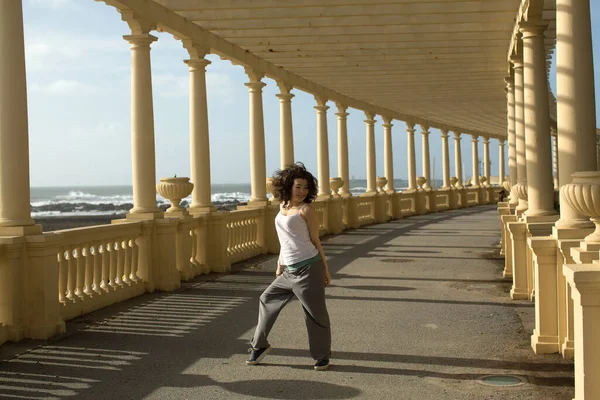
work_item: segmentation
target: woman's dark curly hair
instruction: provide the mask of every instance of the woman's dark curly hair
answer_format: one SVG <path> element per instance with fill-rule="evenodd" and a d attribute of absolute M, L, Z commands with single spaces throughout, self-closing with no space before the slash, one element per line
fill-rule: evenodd
<path fill-rule="evenodd" d="M 308 193 L 304 200 L 305 203 L 310 203 L 314 201 L 317 195 L 318 189 L 318 183 L 316 178 L 309 172 L 308 172 L 303 163 L 298 162 L 281 170 L 276 171 L 273 177 L 273 187 L 275 197 L 282 201 L 285 208 L 290 201 L 295 178 L 296 179 L 303 179 L 307 181 L 308 187 Z"/>

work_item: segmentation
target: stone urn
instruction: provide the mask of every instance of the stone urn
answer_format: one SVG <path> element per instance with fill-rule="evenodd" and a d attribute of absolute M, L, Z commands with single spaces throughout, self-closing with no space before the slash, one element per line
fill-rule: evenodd
<path fill-rule="evenodd" d="M 331 190 L 333 193 L 333 197 L 337 198 L 340 197 L 339 192 L 338 194 L 339 191 L 342 187 L 344 183 L 343 179 L 340 177 L 333 177 L 331 178 L 330 179 L 330 186 Z"/>
<path fill-rule="evenodd" d="M 458 182 L 458 178 L 456 177 L 451 177 L 450 179 L 450 183 L 452 188 L 456 188 L 456 186 Z"/>
<path fill-rule="evenodd" d="M 528 190 L 527 185 L 521 184 L 523 183 L 519 183 L 514 186 L 515 192 L 516 195 L 518 199 L 526 201 L 528 200 Z"/>
<path fill-rule="evenodd" d="M 484 176 L 480 176 L 480 185 L 483 186 L 488 186 L 485 183 L 487 182 L 487 178 Z"/>
<path fill-rule="evenodd" d="M 376 180 L 376 186 L 378 187 L 378 191 L 380 192 L 383 192 L 383 188 L 387 183 L 387 178 L 385 177 L 377 177 Z"/>
<path fill-rule="evenodd" d="M 584 242 L 591 244 L 600 244 L 600 171 L 591 171 L 587 172 L 579 172 L 572 174 L 572 182 L 561 187 L 560 191 L 561 197 L 568 205 L 581 214 L 589 217 L 595 226 L 595 231 L 591 234 L 585 237 Z"/>
<path fill-rule="evenodd" d="M 188 177 L 178 177 L 176 176 L 171 178 L 161 178 L 160 183 L 156 185 L 157 192 L 163 197 L 169 200 L 172 206 L 165 211 L 168 213 L 185 211 L 186 210 L 179 205 L 182 199 L 190 195 L 193 189 L 194 185 L 190 182 Z"/>
<path fill-rule="evenodd" d="M 423 186 L 427 181 L 426 177 L 420 176 L 416 178 L 417 185 L 419 186 L 419 189 L 423 189 Z"/>

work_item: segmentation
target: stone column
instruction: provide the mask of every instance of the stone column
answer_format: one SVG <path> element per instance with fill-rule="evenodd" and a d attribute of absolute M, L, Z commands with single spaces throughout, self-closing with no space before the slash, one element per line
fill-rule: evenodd
<path fill-rule="evenodd" d="M 441 129 L 442 149 L 442 153 L 443 175 L 443 185 L 442 189 L 446 190 L 450 188 L 450 175 L 449 152 L 449 148 L 448 143 L 449 133 L 447 129 Z"/>
<path fill-rule="evenodd" d="M 515 112 L 516 159 L 517 169 L 517 184 L 514 189 L 519 199 L 519 203 L 515 210 L 519 216 L 528 208 L 527 201 L 527 188 L 525 134 L 524 118 L 523 61 L 522 56 L 512 56 L 511 61 L 513 65 L 514 74 Z"/>
<path fill-rule="evenodd" d="M 292 87 L 278 80 L 278 86 L 281 92 L 275 96 L 280 99 L 280 166 L 282 170 L 287 166 L 294 164 L 294 152 L 293 133 L 292 114 L 291 101 L 294 95 L 290 93 Z"/>
<path fill-rule="evenodd" d="M 571 175 L 578 171 L 593 171 L 597 170 L 595 150 L 596 132 L 594 80 L 590 8 L 590 0 L 556 0 L 556 31 L 557 42 L 556 49 L 556 59 L 557 123 L 558 139 L 560 146 L 558 152 L 559 168 L 559 183 L 561 187 L 571 181 Z M 581 215 L 561 201 L 560 220 L 555 224 L 559 228 L 578 228 L 590 225 L 589 219 Z"/>
<path fill-rule="evenodd" d="M 317 142 L 318 172 L 319 187 L 318 198 L 328 198 L 331 196 L 329 178 L 330 178 L 329 167 L 328 133 L 327 126 L 327 111 L 329 108 L 326 104 L 327 100 L 317 96 L 314 97 L 318 105 L 314 107 L 317 111 Z"/>
<path fill-rule="evenodd" d="M 504 154 L 505 140 L 503 139 L 498 139 L 499 143 L 499 185 L 501 186 L 505 179 L 505 152 Z"/>
<path fill-rule="evenodd" d="M 156 204 L 156 187 L 155 146 L 153 108 L 150 44 L 158 39 L 150 34 L 135 34 L 123 36 L 131 44 L 132 60 L 131 106 L 132 125 L 131 129 L 132 133 L 133 195 L 133 207 L 126 217 L 135 219 L 140 218 L 144 219 L 158 217 L 161 213 Z"/>
<path fill-rule="evenodd" d="M 596 138 L 596 149 L 597 165 L 597 169 L 600 168 L 600 138 L 598 135 Z"/>
<path fill-rule="evenodd" d="M 421 131 L 422 137 L 422 160 L 423 176 L 427 179 L 423 186 L 423 188 L 427 190 L 431 190 L 431 185 L 430 160 L 429 137 L 430 132 L 429 131 L 429 127 L 425 125 L 421 125 L 422 133 Z"/>
<path fill-rule="evenodd" d="M 393 160 L 392 132 L 391 118 L 387 117 L 383 117 L 384 125 L 383 123 L 384 133 L 384 155 L 385 175 L 387 182 L 385 191 L 388 193 L 395 193 L 394 183 Z"/>
<path fill-rule="evenodd" d="M 415 131 L 415 126 L 413 123 L 406 121 L 407 129 L 407 150 L 408 186 L 408 191 L 413 191 L 417 189 L 416 178 L 416 170 L 415 147 L 414 137 Z"/>
<path fill-rule="evenodd" d="M 192 196 L 192 201 L 189 207 L 189 212 L 193 214 L 201 212 L 211 211 L 215 210 L 212 203 L 211 198 L 210 157 L 210 148 L 208 114 L 206 84 L 206 67 L 212 63 L 203 58 L 206 53 L 200 54 L 198 58 L 193 58 L 184 62 L 189 66 L 190 78 L 190 153 L 191 181 L 194 185 Z"/>
<path fill-rule="evenodd" d="M 338 120 L 338 173 L 343 181 L 343 185 L 339 192 L 342 197 L 347 197 L 351 196 L 349 189 L 349 171 L 348 150 L 347 127 L 347 118 L 350 113 L 346 113 L 347 107 L 339 103 L 335 103 L 338 109 L 338 113 L 336 113 Z"/>
<path fill-rule="evenodd" d="M 460 189 L 463 188 L 463 182 L 462 161 L 461 146 L 460 142 L 461 138 L 461 133 L 457 132 L 454 132 L 455 148 L 455 172 L 457 180 L 456 187 Z"/>
<path fill-rule="evenodd" d="M 30 212 L 30 192 L 27 101 L 22 4 L 21 0 L 0 2 L 0 89 L 0 147 L 0 236 L 16 236 L 24 234 L 26 230 L 34 229 L 34 233 L 41 233 L 40 227 L 35 228 Z"/>
<path fill-rule="evenodd" d="M 483 138 L 484 150 L 484 175 L 486 179 L 486 183 L 483 185 L 488 187 L 492 185 L 490 180 L 491 176 L 490 171 L 490 163 L 489 142 L 489 137 L 484 136 Z"/>
<path fill-rule="evenodd" d="M 515 107 L 514 76 L 505 79 L 507 96 L 507 119 L 508 157 L 509 177 L 510 187 L 516 185 L 517 181 L 516 147 L 516 137 L 515 126 L 516 122 L 515 117 Z"/>
<path fill-rule="evenodd" d="M 374 119 L 375 115 L 373 113 L 365 111 L 366 119 L 364 122 L 366 123 L 366 135 L 367 169 L 367 189 L 365 193 L 377 193 L 376 184 L 376 157 L 375 148 L 374 129 L 374 125 L 376 121 Z"/>
<path fill-rule="evenodd" d="M 479 174 L 479 170 L 478 147 L 478 135 L 472 135 L 472 159 L 473 179 L 471 183 L 473 188 L 480 188 Z"/>
<path fill-rule="evenodd" d="M 574 327 L 575 359 L 575 400 L 588 400 L 600 398 L 600 352 L 600 336 L 598 332 L 600 328 L 600 271 L 596 264 L 583 264 L 581 265 L 563 265 L 563 272 L 572 290 L 571 294 L 574 302 L 574 318 L 576 322 Z"/>
<path fill-rule="evenodd" d="M 264 124 L 262 94 L 262 89 L 267 85 L 261 81 L 263 75 L 246 67 L 246 72 L 249 77 L 250 82 L 245 84 L 249 89 L 250 100 L 249 104 L 250 112 L 250 156 L 251 188 L 251 198 L 248 205 L 261 206 L 267 205 L 266 189 L 266 158 L 265 147 Z"/>
<path fill-rule="evenodd" d="M 558 154 L 558 145 L 557 134 L 555 130 L 553 128 L 552 133 L 553 131 L 552 138 L 553 160 L 553 170 L 554 186 L 554 190 L 559 190 L 559 177 Z"/>
<path fill-rule="evenodd" d="M 529 217 L 555 215 L 553 200 L 553 189 L 551 151 L 550 146 L 550 118 L 548 104 L 548 98 L 544 40 L 544 32 L 547 25 L 532 24 L 523 24 L 520 29 L 523 36 L 524 74 L 524 113 L 526 144 L 526 169 L 528 189 L 528 209 L 525 214 Z"/>

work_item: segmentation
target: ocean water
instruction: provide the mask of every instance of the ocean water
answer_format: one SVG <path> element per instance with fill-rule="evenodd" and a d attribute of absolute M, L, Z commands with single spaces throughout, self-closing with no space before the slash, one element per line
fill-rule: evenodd
<path fill-rule="evenodd" d="M 108 215 L 124 213 L 132 208 L 133 194 L 131 186 L 80 186 L 76 187 L 31 187 L 31 199 L 32 217 L 84 215 Z M 230 206 L 248 201 L 251 192 L 250 184 L 212 184 L 212 201 L 218 208 L 229 205 Z M 366 179 L 355 179 L 350 181 L 350 192 L 354 195 L 361 195 L 366 189 Z M 395 179 L 394 185 L 397 190 L 401 190 L 407 186 L 407 180 Z M 157 205 L 166 207 L 170 202 L 157 194 Z M 182 200 L 187 203 L 191 202 L 191 197 Z"/>

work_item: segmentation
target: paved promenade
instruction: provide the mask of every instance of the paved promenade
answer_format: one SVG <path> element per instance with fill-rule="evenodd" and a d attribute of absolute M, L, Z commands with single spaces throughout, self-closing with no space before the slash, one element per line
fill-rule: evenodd
<path fill-rule="evenodd" d="M 503 260 L 498 257 L 499 221 L 495 206 L 485 206 L 409 218 L 351 231 L 324 240 L 333 280 L 327 294 L 333 332 L 333 356 L 330 371 L 315 372 L 307 348 L 307 337 L 300 304 L 294 300 L 283 311 L 269 339 L 274 349 L 259 367 L 245 366 L 246 352 L 256 321 L 259 295 L 274 277 L 275 256 L 266 256 L 235 266 L 233 274 L 201 276 L 174 293 L 152 293 L 71 321 L 66 335 L 47 342 L 28 341 L 0 346 L 0 399 L 257 399 L 401 399 L 414 400 L 441 399 L 544 399 L 573 399 L 573 365 L 556 355 L 536 356 L 528 345 L 532 327 L 533 303 L 509 299 L 509 283 L 502 279 Z M 509 374 L 521 377 L 526 383 L 516 387 L 496 388 L 476 383 L 480 377 L 491 374 Z"/>

